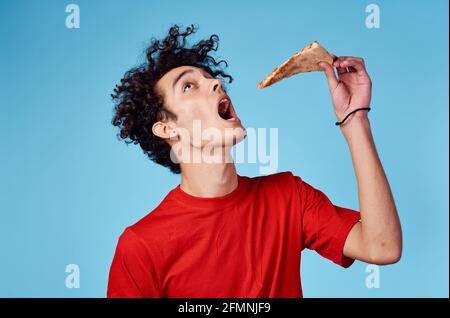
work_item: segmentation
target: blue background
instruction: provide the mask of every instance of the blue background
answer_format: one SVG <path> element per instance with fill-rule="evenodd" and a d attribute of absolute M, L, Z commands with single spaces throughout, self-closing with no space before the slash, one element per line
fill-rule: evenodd
<path fill-rule="evenodd" d="M 367 29 L 365 23 L 367 1 L 238 1 L 222 2 L 200 1 L 73 1 L 81 8 L 81 29 L 66 29 L 66 1 L 0 1 L 0 116 L 1 154 L 0 177 L 0 297 L 105 297 L 109 269 L 118 237 L 124 229 L 151 211 L 180 180 L 178 176 L 148 160 L 137 146 L 127 146 L 116 138 L 117 130 L 110 123 L 112 115 L 111 91 L 125 71 L 143 61 L 143 52 L 153 36 L 161 38 L 172 24 L 197 24 L 199 28 L 191 43 L 215 33 L 221 36 L 217 56 L 229 62 L 228 72 L 236 79 L 229 87 L 229 93 L 244 124 L 248 127 L 279 128 L 279 171 L 290 170 L 327 194 L 334 204 L 358 210 L 358 191 L 350 154 L 341 132 L 334 124 L 335 118 L 325 78 L 322 73 L 312 73 L 291 78 L 259 92 L 255 87 L 273 68 L 313 40 L 317 40 L 336 55 L 364 56 L 373 84 L 372 110 L 369 115 L 377 148 L 395 198 L 404 231 L 404 252 L 400 263 L 380 268 L 380 289 L 368 289 L 365 284 L 367 264 L 357 261 L 350 269 L 343 269 L 308 249 L 303 253 L 301 270 L 304 297 L 449 297 L 448 214 L 449 210 L 448 103 L 448 1 L 377 1 L 381 11 L 381 29 Z M 68 289 L 65 285 L 65 266 L 72 263 L 80 265 L 80 289 Z M 238 164 L 238 173 L 254 177 L 259 174 L 259 164 Z"/>

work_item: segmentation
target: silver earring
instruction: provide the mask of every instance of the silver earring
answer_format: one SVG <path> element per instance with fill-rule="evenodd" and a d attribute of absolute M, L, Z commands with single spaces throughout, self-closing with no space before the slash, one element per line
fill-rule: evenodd
<path fill-rule="evenodd" d="M 170 137 L 171 139 L 175 139 L 176 136 L 177 138 L 177 132 L 174 128 L 170 133 Z"/>

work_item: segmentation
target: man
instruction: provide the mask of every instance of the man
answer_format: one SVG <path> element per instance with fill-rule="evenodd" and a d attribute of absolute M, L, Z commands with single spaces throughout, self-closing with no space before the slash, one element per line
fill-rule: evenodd
<path fill-rule="evenodd" d="M 400 260 L 402 248 L 401 228 L 394 201 L 374 145 L 366 110 L 354 112 L 340 127 L 351 152 L 358 184 L 360 212 L 333 205 L 325 194 L 289 172 L 251 178 L 237 174 L 234 163 L 229 159 L 232 146 L 245 138 L 245 130 L 219 78 L 233 79 L 217 67 L 221 64 L 207 54 L 216 48 L 218 38 L 214 35 L 190 48 L 186 47 L 186 37 L 196 31 L 190 26 L 183 33 L 175 25 L 163 41 L 154 40 L 147 52 L 147 62 L 129 71 L 116 88 L 113 97 L 117 102 L 113 124 L 119 127 L 122 138 L 140 145 L 149 158 L 176 173 L 181 173 L 181 183 L 169 193 L 155 209 L 135 224 L 126 228 L 119 240 L 110 270 L 107 297 L 302 297 L 300 274 L 300 254 L 305 247 L 314 250 L 324 257 L 346 268 L 356 259 L 373 264 L 391 264 Z M 327 78 L 337 119 L 341 122 L 345 116 L 357 108 L 369 107 L 371 96 L 371 82 L 362 59 L 354 57 L 336 57 L 333 65 L 321 63 Z M 196 132 L 201 132 L 201 138 L 195 138 Z M 333 66 L 337 68 L 338 78 L 334 72 Z"/>

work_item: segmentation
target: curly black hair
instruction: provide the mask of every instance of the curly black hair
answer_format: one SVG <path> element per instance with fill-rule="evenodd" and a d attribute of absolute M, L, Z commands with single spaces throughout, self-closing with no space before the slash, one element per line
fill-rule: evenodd
<path fill-rule="evenodd" d="M 215 34 L 211 35 L 208 39 L 200 41 L 191 47 L 187 47 L 186 39 L 190 34 L 195 33 L 198 28 L 191 25 L 181 32 L 178 25 L 173 25 L 169 30 L 168 34 L 162 41 L 152 38 L 150 46 L 145 50 L 146 58 L 144 63 L 127 71 L 119 84 L 115 86 L 114 93 L 110 95 L 115 103 L 112 124 L 120 128 L 118 135 L 119 139 L 123 139 L 128 144 L 139 144 L 146 155 L 155 162 L 169 168 L 172 172 L 177 174 L 181 173 L 180 165 L 172 161 L 170 157 L 171 147 L 165 140 L 153 134 L 152 127 L 155 122 L 171 119 L 176 120 L 177 116 L 165 108 L 163 96 L 155 88 L 157 81 L 166 73 L 172 69 L 181 66 L 193 66 L 202 68 L 214 77 L 228 78 L 230 84 L 234 79 L 218 67 L 223 61 L 228 66 L 227 62 L 223 60 L 217 62 L 212 56 L 207 54 L 212 51 L 217 51 L 219 37 Z"/>

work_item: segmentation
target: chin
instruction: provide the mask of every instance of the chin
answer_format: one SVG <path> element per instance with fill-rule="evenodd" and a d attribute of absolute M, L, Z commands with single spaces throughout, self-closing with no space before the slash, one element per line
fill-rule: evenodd
<path fill-rule="evenodd" d="M 231 147 L 240 142 L 245 138 L 247 134 L 246 130 L 243 126 L 239 124 L 239 125 L 224 127 L 215 130 L 215 133 L 210 135 L 206 134 L 206 141 L 204 138 L 202 146 L 217 147 Z"/>
<path fill-rule="evenodd" d="M 239 143 L 244 140 L 247 136 L 247 132 L 245 128 L 246 127 L 240 126 L 235 130 L 235 132 L 233 136 L 233 145 L 235 145 Z"/>
<path fill-rule="evenodd" d="M 243 126 L 240 121 L 241 120 L 237 120 L 237 121 L 230 123 L 221 129 L 222 131 L 223 137 L 221 141 L 221 143 L 223 147 L 232 146 L 242 141 L 246 137 L 247 133 L 246 129 Z"/>

